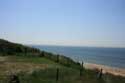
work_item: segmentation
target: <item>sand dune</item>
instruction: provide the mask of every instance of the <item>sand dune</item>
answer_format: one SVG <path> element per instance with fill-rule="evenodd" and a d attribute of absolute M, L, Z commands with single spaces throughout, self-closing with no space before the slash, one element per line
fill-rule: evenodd
<path fill-rule="evenodd" d="M 124 76 L 125 78 L 125 69 L 115 68 L 102 65 L 95 64 L 89 63 L 84 63 L 84 67 L 87 69 L 101 69 L 102 68 L 103 69 L 103 73 L 109 73 L 115 75 Z"/>

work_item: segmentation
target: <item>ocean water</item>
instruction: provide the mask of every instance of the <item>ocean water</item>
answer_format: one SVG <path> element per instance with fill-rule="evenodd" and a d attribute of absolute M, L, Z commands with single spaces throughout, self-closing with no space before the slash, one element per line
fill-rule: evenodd
<path fill-rule="evenodd" d="M 51 52 L 57 54 L 59 54 L 72 58 L 73 60 L 81 62 L 81 61 L 85 62 L 98 64 L 105 65 L 118 68 L 124 68 L 125 70 L 125 48 L 109 48 L 93 47 L 78 47 L 62 46 L 49 46 L 45 45 L 47 46 L 43 45 L 33 45 L 33 47 L 38 48 L 41 50 L 48 51 L 46 52 Z"/>

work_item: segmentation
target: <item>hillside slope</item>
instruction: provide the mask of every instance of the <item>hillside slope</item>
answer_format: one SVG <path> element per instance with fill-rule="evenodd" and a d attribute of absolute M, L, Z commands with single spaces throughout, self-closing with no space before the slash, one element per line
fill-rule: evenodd
<path fill-rule="evenodd" d="M 7 55 L 5 54 L 11 55 L 17 53 L 38 53 L 41 51 L 35 48 L 33 48 L 19 44 L 10 42 L 3 39 L 0 39 L 0 54 L 2 54 Z"/>

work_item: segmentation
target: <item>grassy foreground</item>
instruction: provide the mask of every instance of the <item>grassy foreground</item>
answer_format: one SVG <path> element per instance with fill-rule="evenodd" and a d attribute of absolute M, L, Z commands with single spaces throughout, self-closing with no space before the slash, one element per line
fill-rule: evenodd
<path fill-rule="evenodd" d="M 48 59 L 44 57 L 40 57 L 24 56 L 3 56 L 1 57 L 0 58 L 0 83 L 7 83 L 9 78 L 8 76 L 13 73 L 16 73 L 19 77 L 20 82 L 23 83 L 57 83 L 55 82 L 62 83 L 125 83 L 125 78 L 117 76 L 113 76 L 109 74 L 105 75 L 103 75 L 103 78 L 99 79 L 97 77 L 97 72 L 93 70 L 89 70 L 83 69 L 81 77 L 80 74 L 80 69 L 76 67 L 76 68 L 64 65 L 54 61 Z M 58 81 L 56 81 L 57 73 L 57 68 L 59 68 Z"/>

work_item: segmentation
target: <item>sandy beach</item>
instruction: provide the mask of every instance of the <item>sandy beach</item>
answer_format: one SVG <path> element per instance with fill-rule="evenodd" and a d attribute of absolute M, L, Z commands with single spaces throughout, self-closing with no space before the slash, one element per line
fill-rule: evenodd
<path fill-rule="evenodd" d="M 125 78 L 125 69 L 116 68 L 102 65 L 95 64 L 89 63 L 84 63 L 84 67 L 87 69 L 101 69 L 102 68 L 103 69 L 103 73 L 109 73 L 115 75 L 124 76 Z"/>

